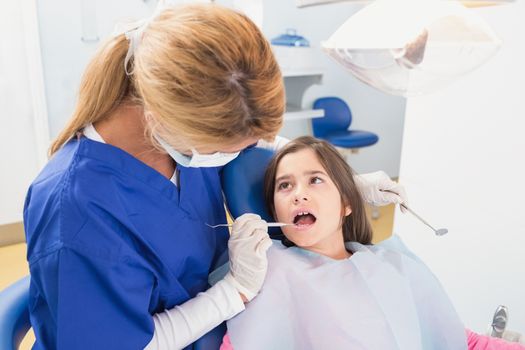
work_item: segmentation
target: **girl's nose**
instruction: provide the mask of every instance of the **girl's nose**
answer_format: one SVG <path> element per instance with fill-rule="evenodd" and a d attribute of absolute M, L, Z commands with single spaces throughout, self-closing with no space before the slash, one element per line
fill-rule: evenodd
<path fill-rule="evenodd" d="M 306 193 L 299 188 L 298 187 L 294 195 L 294 203 L 299 204 L 297 203 L 308 201 L 308 197 Z"/>
<path fill-rule="evenodd" d="M 293 193 L 294 197 L 293 196 L 294 204 L 297 204 L 301 202 L 308 201 L 309 196 L 308 195 L 308 187 L 301 183 L 297 183 Z"/>
<path fill-rule="evenodd" d="M 299 196 L 298 198 L 297 195 L 294 199 L 294 203 L 299 204 L 297 203 L 308 201 L 307 197 L 303 196 Z"/>

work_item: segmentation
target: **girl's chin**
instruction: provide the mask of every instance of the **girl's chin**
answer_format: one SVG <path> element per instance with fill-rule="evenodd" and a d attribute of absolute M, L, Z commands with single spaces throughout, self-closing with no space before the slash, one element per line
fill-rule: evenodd
<path fill-rule="evenodd" d="M 297 232 L 297 231 L 292 234 L 285 234 L 288 240 L 292 241 L 296 246 L 304 248 L 304 247 L 308 247 L 316 243 L 318 240 L 316 236 L 313 232 L 309 232 L 308 231 L 307 236 L 304 231 L 300 232 Z"/>

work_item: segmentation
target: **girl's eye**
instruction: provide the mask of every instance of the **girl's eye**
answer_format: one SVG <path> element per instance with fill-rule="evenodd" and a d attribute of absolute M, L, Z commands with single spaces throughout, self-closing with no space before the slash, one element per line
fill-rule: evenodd
<path fill-rule="evenodd" d="M 278 190 L 285 190 L 290 188 L 290 183 L 288 182 L 283 182 L 278 185 Z"/>
<path fill-rule="evenodd" d="M 323 180 L 319 177 L 313 177 L 312 179 L 311 177 L 310 183 L 313 184 L 319 184 L 323 182 Z"/>

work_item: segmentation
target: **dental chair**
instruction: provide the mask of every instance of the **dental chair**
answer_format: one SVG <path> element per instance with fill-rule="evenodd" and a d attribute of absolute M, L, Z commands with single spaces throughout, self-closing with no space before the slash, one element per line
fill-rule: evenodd
<path fill-rule="evenodd" d="M 30 323 L 28 306 L 29 296 L 29 287 L 30 277 L 26 276 L 0 292 L 0 349 L 5 350 L 16 350 L 19 346 L 30 327 Z"/>
<path fill-rule="evenodd" d="M 273 219 L 266 209 L 264 198 L 264 178 L 265 170 L 270 161 L 273 156 L 274 152 L 269 150 L 255 147 L 246 150 L 240 153 L 238 157 L 229 163 L 223 168 L 222 181 L 223 190 L 226 204 L 232 218 L 236 218 L 245 213 L 254 213 L 260 215 L 262 219 L 269 221 L 273 221 Z M 516 342 L 521 344 L 525 344 L 525 335 L 515 332 L 505 330 L 507 324 L 508 312 L 507 307 L 499 306 L 496 310 L 486 335 L 494 337 L 501 338 L 511 342 Z M 269 228 L 269 234 L 272 239 L 280 239 L 284 236 L 279 228 Z M 223 276 L 228 269 L 217 274 Z"/>

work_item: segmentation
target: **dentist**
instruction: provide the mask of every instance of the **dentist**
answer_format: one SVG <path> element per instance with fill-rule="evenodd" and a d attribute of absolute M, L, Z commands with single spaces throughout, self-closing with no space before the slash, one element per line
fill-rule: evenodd
<path fill-rule="evenodd" d="M 226 222 L 220 179 L 222 166 L 234 158 L 244 149 L 255 144 L 276 147 L 284 140 L 275 137 L 282 125 L 285 101 L 282 77 L 269 45 L 258 28 L 245 16 L 217 5 L 201 4 L 165 8 L 151 20 L 123 34 L 112 37 L 102 45 L 85 70 L 73 117 L 51 145 L 49 162 L 31 185 L 25 202 L 24 219 L 31 276 L 29 310 L 36 341 L 33 349 L 214 349 L 218 349 L 225 331 L 225 321 L 243 310 L 244 304 L 256 296 L 264 280 L 267 264 L 265 251 L 271 245 L 266 223 L 256 215 L 246 214 L 236 220 L 230 237 L 227 228 L 211 229 L 206 225 Z M 402 189 L 383 175 L 371 182 L 362 176 L 360 183 L 365 197 L 376 204 L 402 201 Z M 212 287 L 208 285 L 208 273 L 230 259 L 230 271 L 223 280 Z M 400 195 L 382 192 L 378 189 L 390 189 Z"/>

